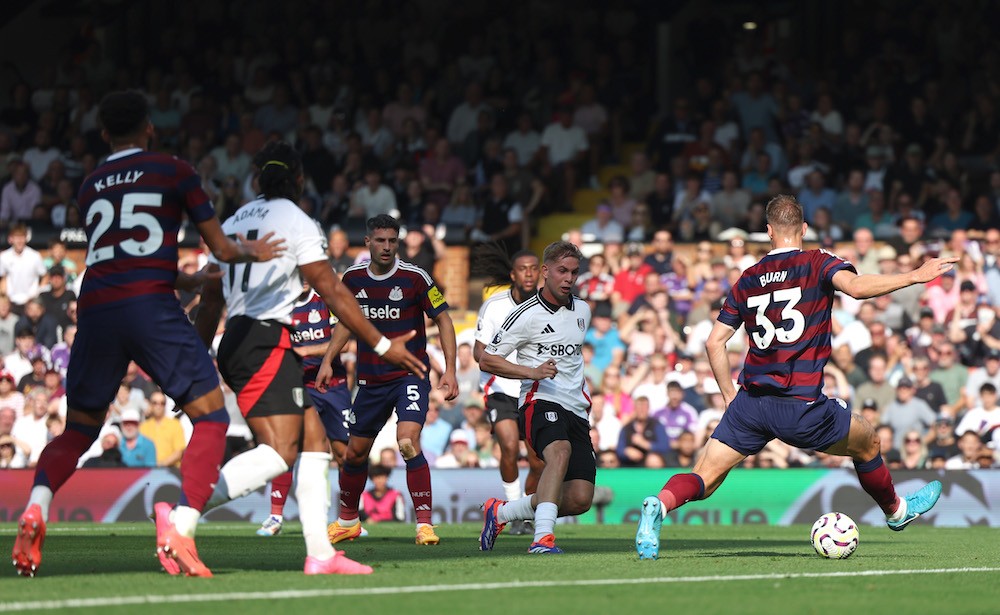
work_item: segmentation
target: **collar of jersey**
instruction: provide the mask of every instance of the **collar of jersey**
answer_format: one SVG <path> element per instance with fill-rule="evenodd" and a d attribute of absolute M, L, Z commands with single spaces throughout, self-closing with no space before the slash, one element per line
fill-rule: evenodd
<path fill-rule="evenodd" d="M 539 300 L 542 305 L 551 312 L 554 313 L 560 309 L 558 308 L 564 307 L 570 310 L 574 310 L 574 299 L 572 293 L 569 298 L 569 302 L 566 306 L 551 303 L 544 298 L 540 288 L 536 293 Z"/>
<path fill-rule="evenodd" d="M 106 161 L 110 161 L 125 157 L 143 151 L 142 148 L 134 147 L 135 148 L 130 148 L 116 152 L 110 155 L 106 159 Z"/>
<path fill-rule="evenodd" d="M 394 261 L 393 267 L 386 273 L 381 275 L 374 274 L 371 268 L 371 263 L 365 268 L 370 278 L 377 281 L 381 281 L 387 279 L 396 273 L 399 267 L 400 259 L 397 257 Z"/>
<path fill-rule="evenodd" d="M 802 252 L 801 248 L 793 247 L 787 248 L 780 248 L 769 251 L 767 256 L 787 253 L 795 251 L 796 252 Z"/>

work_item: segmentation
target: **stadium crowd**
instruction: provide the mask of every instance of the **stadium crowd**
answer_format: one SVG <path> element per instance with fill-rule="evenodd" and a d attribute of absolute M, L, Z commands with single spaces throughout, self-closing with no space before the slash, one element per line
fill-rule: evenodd
<path fill-rule="evenodd" d="M 765 29 L 706 37 L 718 44 L 672 93 L 670 107 L 659 114 L 654 105 L 651 31 L 626 4 L 576 14 L 571 28 L 562 27 L 563 13 L 544 3 L 526 3 L 506 17 L 449 16 L 408 4 L 389 19 L 365 3 L 335 15 L 318 6 L 254 6 L 280 12 L 267 33 L 236 4 L 181 1 L 175 12 L 193 18 L 153 39 L 110 45 L 101 28 L 85 28 L 64 46 L 51 72 L 17 82 L 0 111 L 0 219 L 11 246 L 0 254 L 0 467 L 27 467 L 64 424 L 63 379 L 75 332 L 75 293 L 83 270 L 57 239 L 42 254 L 28 245 L 30 229 L 82 227 L 75 187 L 105 156 L 95 106 L 111 88 L 139 88 L 150 100 L 158 147 L 192 163 L 223 220 L 254 193 L 250 158 L 268 139 L 283 138 L 300 148 L 308 181 L 300 206 L 330 233 L 330 263 L 340 274 L 352 263 L 348 232 L 379 212 L 397 216 L 408 229 L 400 257 L 431 272 L 448 236 L 470 245 L 499 241 L 511 252 L 526 246 L 541 215 L 570 210 L 577 189 L 607 189 L 592 219 L 566 235 L 585 252 L 577 293 L 592 305 L 594 318 L 583 352 L 593 395 L 592 434 L 600 466 L 689 467 L 725 409 L 703 347 L 731 283 L 765 251 L 764 205 L 774 194 L 794 194 L 803 205 L 813 242 L 854 263 L 860 273 L 911 271 L 930 255 L 959 255 L 959 266 L 939 281 L 859 303 L 842 296 L 832 316 L 834 356 L 826 369 L 826 393 L 843 399 L 878 426 L 889 467 L 966 469 L 997 466 L 1000 437 L 1000 122 L 1000 52 L 979 11 L 996 13 L 996 6 L 918 4 L 904 21 L 884 8 L 844 29 L 834 68 L 809 66 Z M 82 463 L 88 466 L 176 466 L 191 425 L 170 415 L 172 403 L 133 366 L 110 409 L 108 426 Z M 421 446 L 437 468 L 496 466 L 499 455 L 484 414 L 471 330 L 459 334 L 459 400 L 449 405 L 434 389 Z M 748 467 L 840 466 L 850 461 L 775 443 L 745 462 Z M 249 437 L 230 394 L 233 451 Z M 375 449 L 384 465 L 401 465 L 391 436 Z M 728 346 L 738 371 L 748 341 L 742 332 Z M 608 163 L 629 168 L 601 186 L 601 168 Z M 467 33 L 444 44 L 436 34 L 444 29 Z M 178 264 L 189 272 L 201 265 L 197 253 Z"/>

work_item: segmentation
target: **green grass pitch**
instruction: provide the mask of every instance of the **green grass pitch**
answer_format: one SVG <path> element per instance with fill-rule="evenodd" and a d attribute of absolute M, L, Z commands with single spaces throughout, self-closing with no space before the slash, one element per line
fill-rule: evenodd
<path fill-rule="evenodd" d="M 375 574 L 365 577 L 306 577 L 301 573 L 305 550 L 298 524 L 290 524 L 278 538 L 255 537 L 256 525 L 209 523 L 199 527 L 199 552 L 215 574 L 214 580 L 171 577 L 160 571 L 155 558 L 153 524 L 61 524 L 50 525 L 40 574 L 34 579 L 17 578 L 11 566 L 0 578 L 0 613 L 17 611 L 79 613 L 306 613 L 494 614 L 543 613 L 624 615 L 638 612 L 715 614 L 758 613 L 1000 613 L 1000 529 L 980 527 L 958 529 L 915 526 L 902 533 L 863 526 L 858 551 L 848 560 L 832 561 L 817 557 L 808 541 L 808 527 L 728 526 L 664 526 L 664 546 L 658 561 L 639 561 L 633 548 L 634 526 L 557 525 L 558 543 L 567 553 L 556 557 L 525 554 L 531 537 L 501 535 L 493 553 L 478 552 L 479 524 L 438 526 L 442 542 L 438 547 L 414 545 L 412 525 L 371 525 L 371 536 L 341 545 L 350 557 L 375 566 Z M 0 544 L 6 551 L 13 544 L 14 526 L 0 524 Z"/>

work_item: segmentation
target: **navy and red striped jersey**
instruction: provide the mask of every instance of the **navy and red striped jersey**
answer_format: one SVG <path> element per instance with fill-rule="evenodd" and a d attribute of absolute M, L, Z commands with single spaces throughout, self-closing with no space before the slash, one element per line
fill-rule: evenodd
<path fill-rule="evenodd" d="M 741 385 L 750 393 L 792 397 L 811 401 L 821 398 L 824 381 L 824 368 L 831 354 L 831 315 L 834 293 L 831 277 L 840 270 L 856 271 L 852 264 L 823 250 L 804 251 L 795 248 L 772 251 L 756 264 L 744 271 L 736 285 L 731 289 L 717 320 L 737 330 L 743 323 L 750 338 L 749 349 L 740 378 Z"/>
<path fill-rule="evenodd" d="M 172 156 L 134 148 L 113 154 L 82 182 L 78 199 L 88 236 L 87 267 L 79 299 L 80 310 L 158 295 L 174 293 L 178 257 L 177 238 L 185 213 L 195 225 L 214 216 L 214 210 L 197 173 L 190 165 Z"/>
<path fill-rule="evenodd" d="M 325 344 L 331 340 L 332 327 L 336 324 L 337 320 L 321 297 L 312 289 L 309 295 L 302 301 L 296 304 L 292 313 L 292 328 L 290 336 L 293 347 L 304 347 Z M 304 383 L 307 388 L 315 388 L 315 382 L 323 356 L 308 356 L 303 358 Z M 329 384 L 331 388 L 345 384 L 347 380 L 347 370 L 338 353 L 332 362 L 333 374 Z"/>
<path fill-rule="evenodd" d="M 424 314 L 434 319 L 448 308 L 448 304 L 430 276 L 423 269 L 397 259 L 395 265 L 386 275 L 376 275 L 369 270 L 367 262 L 353 266 L 345 272 L 342 281 L 356 298 L 365 315 L 382 334 L 389 338 L 397 337 L 414 329 L 418 333 L 407 343 L 407 349 L 429 368 L 429 360 L 426 350 L 427 339 L 424 323 Z M 409 373 L 377 356 L 372 347 L 358 339 L 357 379 L 360 386 L 385 384 Z"/>

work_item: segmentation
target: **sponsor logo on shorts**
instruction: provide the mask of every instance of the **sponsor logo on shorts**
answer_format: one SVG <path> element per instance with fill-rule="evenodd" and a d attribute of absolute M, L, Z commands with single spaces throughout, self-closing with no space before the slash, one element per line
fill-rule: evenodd
<path fill-rule="evenodd" d="M 548 411 L 546 412 L 545 413 L 545 418 L 550 422 L 557 422 L 558 418 L 558 416 L 556 412 L 552 411 Z"/>

